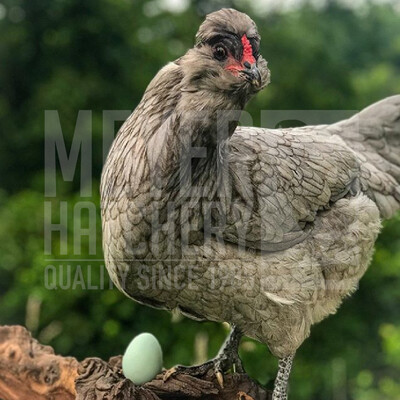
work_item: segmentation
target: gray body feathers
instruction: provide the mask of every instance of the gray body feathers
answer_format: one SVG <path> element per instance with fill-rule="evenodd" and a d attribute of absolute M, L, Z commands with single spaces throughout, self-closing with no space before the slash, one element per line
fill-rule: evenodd
<path fill-rule="evenodd" d="M 388 218 L 400 209 L 400 96 L 391 97 L 373 105 L 350 119 L 330 125 L 277 130 L 230 126 L 229 138 L 219 144 L 215 138 L 221 122 L 216 116 L 216 111 L 242 109 L 247 98 L 222 91 L 209 92 L 212 75 L 206 76 L 207 81 L 194 89 L 195 81 L 189 77 L 192 53 L 163 68 L 149 86 L 141 102 L 122 127 L 111 149 L 102 174 L 101 191 L 104 254 L 109 273 L 116 285 L 129 296 L 145 304 L 170 310 L 176 308 L 195 318 L 235 323 L 246 334 L 267 344 L 275 355 L 282 357 L 293 354 L 309 334 L 311 325 L 334 313 L 344 297 L 351 293 L 369 265 L 382 218 Z M 187 150 L 194 147 L 206 149 L 194 161 L 187 157 Z M 181 177 L 191 176 L 189 184 Z M 202 65 L 195 65 L 196 75 Z"/>

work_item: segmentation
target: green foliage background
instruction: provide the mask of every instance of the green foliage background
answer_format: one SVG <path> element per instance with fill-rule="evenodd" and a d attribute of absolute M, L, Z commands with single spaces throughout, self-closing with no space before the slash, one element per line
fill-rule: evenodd
<path fill-rule="evenodd" d="M 351 10 L 331 0 L 318 9 L 307 3 L 286 12 L 260 13 L 255 3 L 243 1 L 191 1 L 181 10 L 168 11 L 167 0 L 0 0 L 0 324 L 24 324 L 43 342 L 52 345 L 59 353 L 78 357 L 97 356 L 104 358 L 121 353 L 132 337 L 141 331 L 150 331 L 158 337 L 164 350 L 166 368 L 178 363 L 193 363 L 216 353 L 227 332 L 223 325 L 208 323 L 201 324 L 178 316 L 140 306 L 109 287 L 107 277 L 104 290 L 87 290 L 75 278 L 75 288 L 49 290 L 44 272 L 47 265 L 65 266 L 58 278 L 68 285 L 68 276 L 74 281 L 76 271 L 82 271 L 86 284 L 91 273 L 92 285 L 101 284 L 101 261 L 47 262 L 60 257 L 60 237 L 53 236 L 51 255 L 44 255 L 44 230 L 49 221 L 44 221 L 43 201 L 51 201 L 54 211 L 53 222 L 57 222 L 61 201 L 68 202 L 69 258 L 101 259 L 101 232 L 99 212 L 97 222 L 97 254 L 89 254 L 89 242 L 84 242 L 82 254 L 73 256 L 74 206 L 81 199 L 99 204 L 98 186 L 102 163 L 102 110 L 134 109 L 148 83 L 161 66 L 183 54 L 193 43 L 194 34 L 205 13 L 223 6 L 233 6 L 247 12 L 257 21 L 262 37 L 262 53 L 269 63 L 272 73 L 272 84 L 251 102 L 248 108 L 257 122 L 260 109 L 357 110 L 388 95 L 400 93 L 400 12 L 398 6 L 368 4 Z M 379 240 L 373 264 L 361 282 L 359 291 L 345 303 L 338 314 L 314 327 L 311 338 L 299 349 L 291 382 L 292 399 L 375 400 L 400 399 L 400 217 L 394 220 L 387 222 Z M 82 199 L 79 194 L 79 175 L 72 184 L 59 177 L 56 198 L 44 199 L 44 113 L 45 109 L 58 110 L 67 147 L 71 144 L 78 110 L 93 109 L 93 197 Z M 241 352 L 247 371 L 262 383 L 270 384 L 276 372 L 276 362 L 263 345 L 244 339 Z"/>

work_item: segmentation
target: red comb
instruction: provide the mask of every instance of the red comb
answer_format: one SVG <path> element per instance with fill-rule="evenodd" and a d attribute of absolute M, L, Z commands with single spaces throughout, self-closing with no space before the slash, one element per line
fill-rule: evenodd
<path fill-rule="evenodd" d="M 242 63 L 246 62 L 246 61 L 250 63 L 250 64 L 254 64 L 256 61 L 253 55 L 253 50 L 251 44 L 246 35 L 243 35 L 241 40 L 242 42 L 243 48 L 243 52 Z"/>

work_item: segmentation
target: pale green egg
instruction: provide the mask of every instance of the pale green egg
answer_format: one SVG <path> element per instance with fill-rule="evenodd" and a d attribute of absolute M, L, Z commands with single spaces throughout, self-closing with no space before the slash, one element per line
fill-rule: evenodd
<path fill-rule="evenodd" d="M 157 374 L 161 372 L 162 366 L 162 349 L 156 337 L 149 333 L 142 333 L 134 338 L 127 347 L 122 359 L 122 367 L 125 377 L 131 380 L 134 384 L 139 385 L 143 384 L 152 380 Z"/>

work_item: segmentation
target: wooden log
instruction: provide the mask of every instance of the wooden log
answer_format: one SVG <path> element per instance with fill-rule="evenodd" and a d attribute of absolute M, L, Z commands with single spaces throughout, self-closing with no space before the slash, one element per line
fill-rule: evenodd
<path fill-rule="evenodd" d="M 153 380 L 141 386 L 137 386 L 123 376 L 121 366 L 122 356 L 113 357 L 107 362 L 98 358 L 88 358 L 79 363 L 75 358 L 55 355 L 51 347 L 42 345 L 32 338 L 30 333 L 24 328 L 20 326 L 2 326 L 0 330 L 0 400 L 120 400 L 124 399 L 135 400 L 164 400 L 171 399 L 178 400 L 182 399 L 189 400 L 201 399 L 208 400 L 267 400 L 271 398 L 271 394 L 253 381 L 245 374 L 225 374 L 224 379 L 224 389 L 220 387 L 211 371 L 199 378 L 181 374 L 172 377 L 163 382 L 164 371 Z"/>
<path fill-rule="evenodd" d="M 46 399 L 73 400 L 76 395 L 74 382 L 78 375 L 77 371 L 79 363 L 75 358 L 58 356 L 54 354 L 54 350 L 48 346 L 41 345 L 37 340 L 33 339 L 30 333 L 23 326 L 5 326 L 0 328 L 0 398 L 7 400 L 42 400 Z"/>

